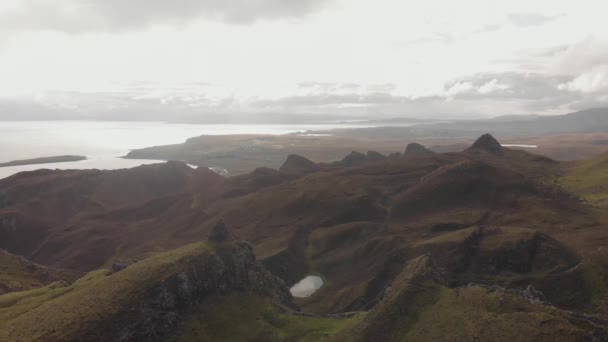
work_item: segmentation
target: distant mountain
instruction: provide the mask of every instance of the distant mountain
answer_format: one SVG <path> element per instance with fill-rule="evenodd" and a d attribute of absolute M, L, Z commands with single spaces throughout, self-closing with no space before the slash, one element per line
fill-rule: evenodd
<path fill-rule="evenodd" d="M 405 127 L 391 126 L 370 128 L 334 130 L 330 132 L 336 135 L 378 139 L 394 139 L 406 137 L 411 138 L 460 138 L 464 137 L 473 138 L 488 132 L 495 135 L 521 137 L 555 134 L 578 133 L 608 132 L 608 108 L 597 108 L 563 115 L 551 116 L 534 116 L 519 120 L 500 118 L 492 120 L 465 120 Z"/>
<path fill-rule="evenodd" d="M 501 122 L 520 121 L 526 121 L 539 119 L 542 115 L 536 115 L 533 114 L 529 115 L 504 115 L 496 117 L 489 119 L 489 120 L 497 122 Z"/>

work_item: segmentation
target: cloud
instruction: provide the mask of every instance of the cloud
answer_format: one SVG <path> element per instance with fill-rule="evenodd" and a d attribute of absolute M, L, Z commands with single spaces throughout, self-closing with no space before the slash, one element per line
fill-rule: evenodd
<path fill-rule="evenodd" d="M 559 88 L 560 84 L 570 81 L 571 77 L 563 75 L 547 75 L 536 73 L 504 72 L 506 73 L 480 73 L 476 74 L 449 82 L 444 87 L 446 96 L 451 97 L 457 97 L 471 99 L 509 99 L 532 100 L 555 96 L 563 95 L 564 90 Z"/>
<path fill-rule="evenodd" d="M 546 16 L 542 14 L 538 13 L 528 12 L 522 12 L 520 13 L 513 13 L 508 16 L 508 20 L 514 25 L 520 27 L 530 27 L 543 25 L 549 22 L 556 20 L 563 15 L 551 16 Z"/>
<path fill-rule="evenodd" d="M 497 79 L 495 78 L 490 81 L 482 85 L 478 90 L 480 94 L 488 94 L 509 89 L 509 85 L 499 83 Z"/>
<path fill-rule="evenodd" d="M 198 84 L 160 89 L 152 85 L 140 85 L 114 92 L 85 93 L 81 92 L 55 92 L 32 99 L 0 99 L 0 120 L 60 118 L 67 119 L 106 119 L 119 120 L 125 118 L 133 120 L 182 120 L 223 122 L 231 117 L 252 120 L 271 118 L 288 120 L 308 117 L 357 118 L 416 117 L 425 118 L 467 118 L 494 115 L 526 113 L 559 113 L 608 105 L 608 98 L 605 91 L 586 93 L 575 87 L 582 87 L 586 84 L 572 76 L 555 76 L 509 72 L 505 73 L 480 73 L 446 83 L 443 92 L 434 95 L 418 97 L 400 95 L 391 84 L 377 85 L 347 83 L 309 82 L 294 85 L 292 92 L 285 96 L 272 97 L 254 96 L 221 91 L 222 86 L 210 84 Z"/>
<path fill-rule="evenodd" d="M 554 66 L 552 72 L 558 73 L 558 72 L 577 75 L 590 71 L 594 69 L 608 64 L 608 40 L 601 40 L 597 39 L 592 36 L 590 36 L 570 46 L 562 52 Z"/>
<path fill-rule="evenodd" d="M 320 9 L 328 0 L 170 0 L 53 0 L 22 0 L 19 7 L 0 12 L 0 30 L 25 30 L 29 31 L 46 30 L 74 33 L 97 31 L 119 31 L 141 29 L 157 24 L 182 24 L 194 19 L 201 18 L 237 24 L 250 24 L 260 20 L 272 20 L 284 18 L 298 18 L 306 16 Z"/>
<path fill-rule="evenodd" d="M 604 92 L 608 91 L 608 64 L 605 64 L 583 73 L 578 76 L 571 81 L 559 85 L 559 89 L 571 91 L 576 91 L 587 94 L 593 93 Z"/>

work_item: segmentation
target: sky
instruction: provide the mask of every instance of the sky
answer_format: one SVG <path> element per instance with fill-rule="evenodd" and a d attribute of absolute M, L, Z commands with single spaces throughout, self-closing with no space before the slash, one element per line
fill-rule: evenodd
<path fill-rule="evenodd" d="M 393 0 L 1 0 L 0 5 L 0 120 L 43 119 L 221 120 L 228 117 L 272 118 L 375 117 L 462 118 L 520 114 L 557 114 L 608 105 L 608 30 L 605 25 L 606 2 L 598 0 L 462 0 L 458 1 L 438 0 L 413 1 Z"/>

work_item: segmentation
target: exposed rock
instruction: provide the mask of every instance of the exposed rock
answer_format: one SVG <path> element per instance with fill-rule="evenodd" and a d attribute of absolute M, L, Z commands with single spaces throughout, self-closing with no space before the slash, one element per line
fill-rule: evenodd
<path fill-rule="evenodd" d="M 429 254 L 408 261 L 406 266 L 385 291 L 384 299 L 373 308 L 357 328 L 357 335 L 361 341 L 389 341 L 394 340 L 394 333 L 401 327 L 412 323 L 416 314 L 417 307 L 431 305 L 435 302 L 436 293 L 440 291 L 438 287 L 447 284 L 443 271 L 437 267 Z"/>
<path fill-rule="evenodd" d="M 165 279 L 156 287 L 150 291 L 148 297 L 137 306 L 126 311 L 121 315 L 116 315 L 108 325 L 112 329 L 104 329 L 107 333 L 108 340 L 117 341 L 166 341 L 186 318 L 192 308 L 211 296 L 222 295 L 237 291 L 254 293 L 261 296 L 270 298 L 274 304 L 295 311 L 299 311 L 285 283 L 280 279 L 275 277 L 256 261 L 251 244 L 244 242 L 238 242 L 228 246 L 221 247 L 214 253 L 191 260 L 184 270 Z"/>
<path fill-rule="evenodd" d="M 390 153 L 388 156 L 388 159 L 398 159 L 402 157 L 401 153 L 395 152 L 394 153 Z"/>
<path fill-rule="evenodd" d="M 352 152 L 341 160 L 342 161 L 337 162 L 338 165 L 346 167 L 357 166 L 366 163 L 367 159 L 366 155 L 360 152 L 354 151 L 352 151 Z"/>
<path fill-rule="evenodd" d="M 376 151 L 368 151 L 366 157 L 367 161 L 372 162 L 373 162 L 385 160 L 388 158 L 386 156 Z"/>
<path fill-rule="evenodd" d="M 499 292 L 519 296 L 525 299 L 532 304 L 542 304 L 546 302 L 544 294 L 536 289 L 532 285 L 528 285 L 525 290 L 517 289 L 507 288 L 497 285 L 488 285 L 473 283 L 469 283 L 466 287 L 480 287 L 485 289 L 490 292 Z"/>
<path fill-rule="evenodd" d="M 208 239 L 210 242 L 221 243 L 226 241 L 230 238 L 230 234 L 227 227 L 222 219 L 220 219 L 215 225 L 209 235 Z"/>
<path fill-rule="evenodd" d="M 320 166 L 308 159 L 304 157 L 297 155 L 292 154 L 288 156 L 285 162 L 279 170 L 286 173 L 299 174 L 303 174 L 312 173 L 320 170 Z"/>
<path fill-rule="evenodd" d="M 406 156 L 421 157 L 425 157 L 434 155 L 435 153 L 422 145 L 417 143 L 411 143 L 407 145 L 404 155 Z"/>
<path fill-rule="evenodd" d="M 503 148 L 499 142 L 490 134 L 484 134 L 473 143 L 473 145 L 466 151 L 483 151 L 494 154 L 502 154 Z"/>

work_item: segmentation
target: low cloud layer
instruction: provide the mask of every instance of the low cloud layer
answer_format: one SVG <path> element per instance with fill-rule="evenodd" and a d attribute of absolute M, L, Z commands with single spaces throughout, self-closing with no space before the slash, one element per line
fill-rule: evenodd
<path fill-rule="evenodd" d="M 261 20 L 303 17 L 321 8 L 329 0 L 170 0 L 53 0 L 22 0 L 17 7 L 0 13 L 0 30 L 48 30 L 75 33 L 94 31 L 120 31 L 145 28 L 156 24 L 183 24 L 193 19 L 202 18 L 238 24 L 249 24 Z"/>
<path fill-rule="evenodd" d="M 0 120 L 31 119 L 108 119 L 196 121 L 220 122 L 229 118 L 259 122 L 278 121 L 301 121 L 312 117 L 326 120 L 344 118 L 373 118 L 410 117 L 447 119 L 452 118 L 474 118 L 523 113 L 546 113 L 559 114 L 596 107 L 608 107 L 608 97 L 605 90 L 608 86 L 605 70 L 588 81 L 585 74 L 578 76 L 552 76 L 535 73 L 480 73 L 456 79 L 446 83 L 442 92 L 432 95 L 416 97 L 399 94 L 397 84 L 376 84 L 368 85 L 352 83 L 303 82 L 294 86 L 291 95 L 269 98 L 217 92 L 218 86 L 204 83 L 170 89 L 157 88 L 152 85 L 138 85 L 113 93 L 54 92 L 35 99 L 0 99 Z"/>
<path fill-rule="evenodd" d="M 513 13 L 508 16 L 509 22 L 517 26 L 526 27 L 539 26 L 558 19 L 562 15 L 551 16 L 547 16 L 539 13 L 529 12 L 524 12 L 522 13 Z"/>

